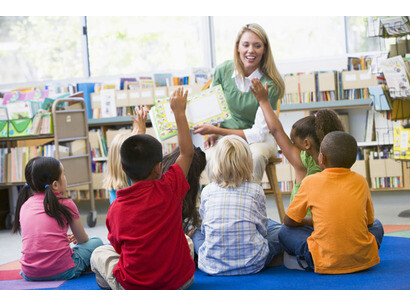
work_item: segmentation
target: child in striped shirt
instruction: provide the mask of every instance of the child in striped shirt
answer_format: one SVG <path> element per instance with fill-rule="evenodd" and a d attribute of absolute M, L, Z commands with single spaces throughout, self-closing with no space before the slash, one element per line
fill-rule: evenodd
<path fill-rule="evenodd" d="M 211 183 L 204 188 L 201 195 L 200 213 L 202 220 L 201 229 L 197 229 L 192 237 L 194 244 L 195 251 L 198 255 L 198 268 L 211 275 L 240 275 L 257 273 L 272 262 L 274 258 L 282 253 L 278 238 L 278 233 L 281 225 L 267 218 L 265 202 L 266 198 L 262 187 L 252 181 L 252 175 L 253 165 L 251 152 L 248 144 L 241 137 L 230 135 L 220 139 L 216 146 L 213 158 L 213 162 L 210 167 Z"/>

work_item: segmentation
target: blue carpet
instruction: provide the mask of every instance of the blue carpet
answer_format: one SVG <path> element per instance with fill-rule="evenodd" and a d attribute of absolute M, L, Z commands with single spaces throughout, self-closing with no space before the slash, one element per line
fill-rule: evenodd
<path fill-rule="evenodd" d="M 196 271 L 194 284 L 188 289 L 193 290 L 403 290 L 405 289 L 410 290 L 410 239 L 406 238 L 390 237 L 384 237 L 379 253 L 381 261 L 378 265 L 365 271 L 350 274 L 340 275 L 322 275 L 314 273 L 295 270 L 288 270 L 283 266 L 266 269 L 259 273 L 254 275 L 226 277 L 216 277 L 210 276 L 199 270 Z"/>
<path fill-rule="evenodd" d="M 288 270 L 283 266 L 266 269 L 257 274 L 253 275 L 226 277 L 213 277 L 197 269 L 194 283 L 188 290 L 406 290 L 410 290 L 410 238 L 388 237 L 384 237 L 382 245 L 379 253 L 381 259 L 381 263 L 365 271 L 350 274 L 340 275 L 325 275 L 295 270 Z M 99 290 L 94 274 L 89 273 L 83 275 L 77 279 L 67 281 L 55 289 L 62 290 Z"/>

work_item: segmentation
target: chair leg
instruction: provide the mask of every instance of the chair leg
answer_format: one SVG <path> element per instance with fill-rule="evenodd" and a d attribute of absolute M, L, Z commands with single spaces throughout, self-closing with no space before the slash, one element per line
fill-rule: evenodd
<path fill-rule="evenodd" d="M 271 186 L 271 190 L 274 195 L 275 200 L 279 216 L 281 223 L 283 223 L 285 212 L 281 193 L 277 177 L 275 164 L 271 163 L 268 163 L 266 168 L 266 172 L 269 182 Z"/>

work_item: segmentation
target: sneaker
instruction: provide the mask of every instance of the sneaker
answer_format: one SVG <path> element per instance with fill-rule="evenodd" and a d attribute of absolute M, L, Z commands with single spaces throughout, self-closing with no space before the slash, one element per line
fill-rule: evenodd
<path fill-rule="evenodd" d="M 299 264 L 296 258 L 296 256 L 290 255 L 288 253 L 284 252 L 283 261 L 284 266 L 288 269 L 292 269 L 299 270 L 305 271 L 304 270 Z M 305 260 L 300 260 L 301 264 L 305 267 L 307 267 L 307 264 Z"/>
<path fill-rule="evenodd" d="M 100 288 L 106 290 L 111 290 L 111 287 L 109 285 L 101 275 L 97 272 L 95 272 L 96 280 L 97 283 Z"/>

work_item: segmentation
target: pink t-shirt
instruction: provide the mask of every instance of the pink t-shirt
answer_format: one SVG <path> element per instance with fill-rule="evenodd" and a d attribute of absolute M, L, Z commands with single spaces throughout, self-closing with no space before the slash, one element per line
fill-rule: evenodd
<path fill-rule="evenodd" d="M 67 221 L 62 229 L 59 225 L 56 219 L 49 216 L 45 213 L 43 204 L 45 193 L 38 193 L 28 199 L 23 205 L 20 212 L 20 220 L 23 250 L 22 251 L 22 256 L 20 260 L 22 272 L 28 277 L 34 278 L 47 277 L 61 273 L 75 266 L 71 257 L 73 253 L 67 238 L 67 233 L 69 225 Z M 79 218 L 79 214 L 76 204 L 70 199 L 61 199 L 60 203 L 66 206 L 72 211 L 74 220 Z"/>

